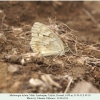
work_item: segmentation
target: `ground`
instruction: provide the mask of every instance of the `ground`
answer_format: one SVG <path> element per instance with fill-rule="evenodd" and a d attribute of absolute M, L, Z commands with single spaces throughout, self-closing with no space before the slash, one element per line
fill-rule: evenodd
<path fill-rule="evenodd" d="M 73 80 L 72 81 L 69 87 L 67 92 L 71 92 L 77 83 L 84 80 L 85 81 L 90 83 L 96 88 L 100 91 L 100 36 L 99 34 L 100 30 L 100 9 L 99 11 L 100 6 L 100 2 L 47 2 L 17 2 L 10 1 L 8 2 L 0 2 L 0 53 L 0 92 L 3 93 L 30 93 L 28 92 L 35 93 L 63 93 L 68 85 L 69 81 Z M 26 53 L 33 53 L 33 52 L 30 48 L 31 32 L 30 32 L 32 25 L 36 22 L 49 23 L 48 19 L 50 18 L 52 20 L 56 20 L 67 25 L 73 30 L 74 30 L 71 34 L 76 37 L 77 37 L 77 46 L 75 41 L 70 39 L 69 41 L 69 45 L 70 49 L 75 53 L 68 52 L 67 51 L 66 56 L 58 56 L 55 62 L 53 64 L 52 61 L 53 57 L 46 57 L 42 58 L 40 57 L 36 57 L 36 59 L 31 61 L 27 63 L 24 63 L 23 58 L 24 57 Z M 38 79 L 39 83 L 41 84 L 35 86 L 31 83 L 32 79 Z M 76 47 L 75 51 L 72 47 L 71 49 L 71 44 L 75 46 L 76 45 Z M 45 82 L 43 83 L 49 85 L 44 86 L 41 82 Z M 79 53 L 76 57 L 75 52 Z M 48 59 L 48 62 L 44 61 Z M 53 80 L 53 84 L 51 81 L 49 80 Z M 45 78 L 49 77 L 49 79 Z"/>

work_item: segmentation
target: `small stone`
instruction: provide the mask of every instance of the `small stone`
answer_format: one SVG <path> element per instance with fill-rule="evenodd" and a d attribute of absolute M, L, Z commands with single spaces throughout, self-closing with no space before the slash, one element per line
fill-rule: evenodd
<path fill-rule="evenodd" d="M 21 64 L 24 65 L 26 64 L 25 59 L 21 59 Z"/>
<path fill-rule="evenodd" d="M 33 86 L 44 86 L 44 82 L 38 79 L 31 78 L 29 81 L 29 83 Z"/>
<path fill-rule="evenodd" d="M 76 85 L 71 92 L 72 93 L 100 93 L 100 91 L 90 83 L 88 82 L 83 81 L 76 84 Z"/>
<path fill-rule="evenodd" d="M 19 68 L 23 67 L 19 65 L 9 65 L 8 67 L 8 71 L 12 73 L 20 71 L 19 70 Z"/>

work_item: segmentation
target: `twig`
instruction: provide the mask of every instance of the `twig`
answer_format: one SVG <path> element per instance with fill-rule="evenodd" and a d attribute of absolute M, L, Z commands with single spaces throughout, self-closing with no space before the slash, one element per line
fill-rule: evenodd
<path fill-rule="evenodd" d="M 89 11 L 84 8 L 81 10 L 87 15 L 89 16 L 87 17 L 91 17 L 90 18 L 93 22 L 94 23 L 98 26 L 96 27 L 99 27 L 100 29 L 100 25 L 97 21 L 91 14 Z"/>
<path fill-rule="evenodd" d="M 67 93 L 72 82 L 73 78 L 71 77 L 70 76 L 69 82 L 64 92 L 65 93 Z"/>

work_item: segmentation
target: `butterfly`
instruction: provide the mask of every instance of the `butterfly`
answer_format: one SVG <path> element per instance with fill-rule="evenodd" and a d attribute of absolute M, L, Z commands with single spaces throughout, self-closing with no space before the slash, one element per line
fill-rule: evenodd
<path fill-rule="evenodd" d="M 60 55 L 60 56 L 65 54 L 65 50 L 63 42 L 55 32 L 46 25 L 39 22 L 35 22 L 32 27 L 31 32 L 32 34 L 31 35 L 32 37 L 30 43 L 31 49 L 35 52 L 42 54 L 44 56 L 56 55 Z"/>

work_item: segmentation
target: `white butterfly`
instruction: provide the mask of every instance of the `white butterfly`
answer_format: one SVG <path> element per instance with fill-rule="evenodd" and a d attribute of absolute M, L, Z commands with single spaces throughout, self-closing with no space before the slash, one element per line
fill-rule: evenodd
<path fill-rule="evenodd" d="M 30 42 L 31 47 L 34 52 L 40 53 L 44 56 L 57 55 L 64 55 L 65 54 L 65 50 L 64 45 L 62 41 L 58 36 L 57 34 L 52 31 L 49 27 L 39 22 L 38 22 L 34 23 L 34 24 L 31 30 L 32 36 L 32 38 Z"/>

